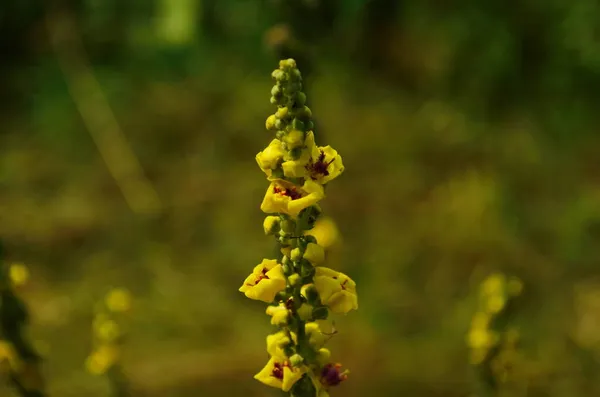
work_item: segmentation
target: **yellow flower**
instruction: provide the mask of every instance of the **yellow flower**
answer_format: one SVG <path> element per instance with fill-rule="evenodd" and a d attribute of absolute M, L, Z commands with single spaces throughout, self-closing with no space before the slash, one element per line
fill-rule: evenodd
<path fill-rule="evenodd" d="M 276 306 L 268 306 L 266 310 L 266 314 L 272 316 L 271 321 L 271 325 L 280 325 L 287 324 L 289 316 L 289 312 L 287 308 L 283 302 L 281 302 Z"/>
<path fill-rule="evenodd" d="M 267 364 L 259 373 L 254 376 L 255 379 L 267 385 L 283 390 L 284 392 L 288 392 L 297 381 L 301 379 L 303 375 L 307 372 L 307 367 L 303 366 L 299 367 L 292 367 L 288 361 L 280 358 L 271 357 Z"/>
<path fill-rule="evenodd" d="M 309 261 L 312 265 L 316 266 L 320 264 L 324 261 L 325 257 L 325 253 L 323 247 L 317 244 L 313 243 L 308 243 L 306 249 L 303 255 L 303 257 Z"/>
<path fill-rule="evenodd" d="M 494 295 L 489 297 L 487 300 L 486 304 L 486 308 L 489 313 L 494 314 L 498 313 L 504 308 L 506 303 L 506 299 L 504 295 L 500 295 L 498 294 L 499 295 Z"/>
<path fill-rule="evenodd" d="M 131 306 L 131 297 L 129 293 L 126 289 L 120 288 L 117 288 L 110 290 L 105 299 L 105 302 L 108 309 L 113 312 L 125 312 L 129 310 Z"/>
<path fill-rule="evenodd" d="M 318 244 L 327 250 L 341 239 L 339 231 L 335 223 L 332 218 L 325 216 L 319 218 L 316 222 L 314 227 L 310 230 L 305 233 L 307 235 L 311 235 L 315 237 Z"/>
<path fill-rule="evenodd" d="M 239 289 L 239 291 L 244 293 L 250 299 L 260 300 L 268 303 L 273 301 L 276 294 L 285 288 L 286 284 L 281 265 L 275 260 L 263 259 L 263 261 L 253 269 L 253 273 L 246 278 L 243 284 Z"/>
<path fill-rule="evenodd" d="M 272 170 L 276 169 L 281 162 L 285 153 L 285 151 L 282 146 L 282 142 L 277 139 L 273 139 L 269 145 L 263 151 L 259 152 L 256 156 L 256 160 L 259 166 L 268 177 L 272 177 Z"/>
<path fill-rule="evenodd" d="M 112 345 L 101 345 L 98 349 L 89 356 L 86 361 L 86 367 L 89 372 L 95 375 L 100 375 L 104 373 L 111 367 L 115 364 L 119 357 L 119 352 L 116 346 Z"/>
<path fill-rule="evenodd" d="M 285 176 L 289 178 L 304 178 L 313 180 L 320 184 L 325 184 L 336 178 L 344 171 L 344 167 L 341 156 L 331 146 L 321 147 L 317 147 L 314 140 L 314 133 L 310 130 L 306 135 L 302 153 L 298 159 L 292 159 L 282 162 L 282 168 Z"/>
<path fill-rule="evenodd" d="M 111 320 L 106 320 L 97 325 L 96 330 L 96 334 L 99 339 L 106 342 L 112 342 L 120 335 L 120 331 L 119 327 L 115 321 Z"/>
<path fill-rule="evenodd" d="M 500 273 L 495 273 L 486 278 L 482 284 L 481 291 L 482 295 L 487 296 L 491 296 L 504 293 L 504 288 L 506 280 L 504 275 Z"/>
<path fill-rule="evenodd" d="M 9 275 L 11 281 L 14 286 L 21 286 L 25 284 L 29 278 L 29 270 L 24 264 L 16 263 L 10 266 Z"/>
<path fill-rule="evenodd" d="M 267 336 L 266 340 L 267 344 L 267 352 L 273 357 L 280 358 L 284 359 L 286 356 L 284 352 L 284 348 L 292 342 L 283 330 L 278 332 Z"/>
<path fill-rule="evenodd" d="M 310 180 L 306 180 L 304 184 L 301 188 L 289 182 L 281 180 L 276 180 L 271 183 L 261 205 L 261 210 L 266 213 L 285 213 L 295 218 L 303 210 L 317 203 L 325 197 L 324 190 L 322 186 Z"/>
<path fill-rule="evenodd" d="M 471 329 L 468 335 L 467 340 L 469 346 L 474 349 L 488 349 L 492 346 L 498 341 L 498 337 L 495 333 L 490 331 L 486 329 Z"/>
<path fill-rule="evenodd" d="M 344 167 L 341 156 L 337 152 L 337 151 L 330 146 L 318 147 L 319 154 L 315 159 L 313 156 L 311 163 L 308 167 L 308 172 L 311 178 L 321 184 L 326 184 L 340 175 L 344 171 Z"/>
<path fill-rule="evenodd" d="M 22 364 L 16 352 L 11 344 L 7 342 L 0 340 L 0 363 L 1 367 L 8 365 L 7 369 L 11 369 L 14 371 L 18 371 Z"/>
<path fill-rule="evenodd" d="M 314 280 L 314 284 L 324 305 L 328 306 L 332 312 L 345 314 L 351 310 L 356 310 L 358 307 L 356 289 L 356 285 L 354 281 L 344 274 L 325 267 L 317 267 Z"/>

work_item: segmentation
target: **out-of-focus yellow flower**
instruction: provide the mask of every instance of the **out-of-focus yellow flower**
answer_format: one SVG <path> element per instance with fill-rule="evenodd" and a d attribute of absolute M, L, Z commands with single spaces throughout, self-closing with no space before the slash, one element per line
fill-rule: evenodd
<path fill-rule="evenodd" d="M 478 365 L 482 363 L 486 357 L 488 353 L 488 349 L 480 348 L 476 349 L 471 349 L 470 352 L 469 356 L 469 360 L 472 365 Z"/>
<path fill-rule="evenodd" d="M 325 267 L 317 267 L 314 280 L 314 284 L 324 305 L 328 306 L 331 311 L 335 313 L 345 314 L 351 310 L 357 310 L 358 306 L 356 290 L 356 285 L 354 281 L 344 274 Z"/>
<path fill-rule="evenodd" d="M 335 244 L 340 240 L 340 232 L 332 218 L 325 216 L 319 218 L 316 222 L 314 227 L 310 230 L 305 233 L 307 235 L 311 235 L 315 237 L 318 244 L 326 250 Z"/>
<path fill-rule="evenodd" d="M 325 253 L 323 247 L 317 244 L 313 243 L 308 243 L 305 251 L 303 255 L 304 259 L 307 259 L 314 267 L 324 262 L 325 257 Z"/>
<path fill-rule="evenodd" d="M 116 288 L 109 291 L 105 299 L 105 303 L 108 309 L 113 312 L 126 312 L 130 310 L 131 306 L 131 296 L 128 290 L 121 288 Z"/>
<path fill-rule="evenodd" d="M 307 372 L 308 368 L 304 366 L 298 367 L 292 367 L 288 361 L 280 358 L 272 357 L 265 366 L 259 373 L 253 377 L 266 385 L 280 389 L 287 393 L 297 381 L 301 379 L 303 375 Z"/>
<path fill-rule="evenodd" d="M 261 169 L 267 176 L 269 179 L 272 175 L 272 171 L 278 167 L 282 160 L 285 153 L 281 141 L 277 139 L 273 139 L 267 147 L 256 155 L 256 160 L 258 164 Z"/>
<path fill-rule="evenodd" d="M 288 322 L 289 315 L 289 311 L 284 303 L 280 302 L 278 306 L 268 306 L 266 310 L 266 314 L 272 316 L 271 321 L 271 325 L 282 325 Z"/>
<path fill-rule="evenodd" d="M 303 186 L 300 188 L 286 181 L 280 180 L 272 182 L 267 191 L 261 205 L 261 210 L 267 214 L 274 213 L 284 213 L 296 218 L 301 211 L 317 203 L 325 197 L 324 190 L 321 185 L 310 180 L 306 180 Z"/>
<path fill-rule="evenodd" d="M 98 375 L 104 374 L 106 371 L 116 363 L 119 357 L 119 351 L 117 347 L 113 345 L 108 344 L 102 345 L 87 358 L 86 363 L 86 368 L 91 374 Z"/>
<path fill-rule="evenodd" d="M 104 342 L 111 342 L 115 340 L 119 337 L 120 333 L 120 329 L 116 322 L 112 320 L 108 320 L 98 324 L 95 330 L 96 335 L 98 339 Z"/>
<path fill-rule="evenodd" d="M 12 344 L 5 341 L 0 341 L 0 365 L 3 369 L 6 366 L 12 370 L 17 371 L 21 368 L 22 364 L 17 353 L 16 352 Z"/>
<path fill-rule="evenodd" d="M 245 280 L 239 291 L 244 293 L 248 298 L 263 301 L 268 303 L 273 301 L 276 294 L 285 288 L 286 284 L 285 278 L 283 274 L 281 265 L 275 260 L 264 259 L 261 263 L 254 268 L 252 273 Z"/>
<path fill-rule="evenodd" d="M 23 264 L 19 263 L 15 263 L 10 266 L 9 272 L 9 276 L 11 281 L 14 286 L 21 286 L 25 284 L 29 278 L 29 271 L 27 267 Z"/>
<path fill-rule="evenodd" d="M 495 273 L 486 278 L 482 284 L 481 291 L 484 296 L 491 296 L 496 295 L 503 294 L 506 281 L 506 277 L 500 273 Z"/>
<path fill-rule="evenodd" d="M 266 340 L 267 344 L 267 351 L 271 356 L 284 359 L 286 356 L 284 352 L 284 348 L 292 342 L 283 330 L 278 332 L 267 336 Z"/>
<path fill-rule="evenodd" d="M 468 335 L 467 341 L 469 346 L 474 349 L 481 349 L 479 348 L 487 349 L 494 345 L 498 340 L 497 334 L 486 329 L 471 329 Z"/>
<path fill-rule="evenodd" d="M 500 312 L 505 306 L 506 302 L 506 297 L 503 295 L 492 295 L 487 298 L 486 303 L 486 309 L 489 313 L 496 314 Z"/>

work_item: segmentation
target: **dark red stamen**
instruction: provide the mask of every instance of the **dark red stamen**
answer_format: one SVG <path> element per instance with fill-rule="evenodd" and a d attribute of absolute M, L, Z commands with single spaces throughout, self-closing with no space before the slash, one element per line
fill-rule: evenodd
<path fill-rule="evenodd" d="M 283 365 L 280 363 L 275 363 L 271 375 L 276 378 L 282 380 L 283 378 L 284 371 L 283 370 Z"/>
<path fill-rule="evenodd" d="M 302 197 L 302 194 L 299 192 L 294 188 L 281 188 L 275 185 L 274 189 L 274 193 L 284 195 L 282 196 L 287 196 L 294 200 L 298 199 Z"/>
<path fill-rule="evenodd" d="M 334 158 L 326 164 L 325 160 L 326 155 L 323 150 L 320 150 L 320 154 L 316 162 L 311 162 L 305 167 L 310 171 L 312 180 L 317 179 L 316 176 L 318 175 L 329 176 L 328 166 L 336 159 Z"/>

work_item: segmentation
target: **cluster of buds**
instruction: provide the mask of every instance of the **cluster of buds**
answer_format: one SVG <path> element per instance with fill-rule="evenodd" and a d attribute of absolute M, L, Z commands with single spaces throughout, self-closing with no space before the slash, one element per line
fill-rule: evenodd
<path fill-rule="evenodd" d="M 88 357 L 85 364 L 88 371 L 94 375 L 107 375 L 112 388 L 116 395 L 123 395 L 127 388 L 126 383 L 127 383 L 120 364 L 121 350 L 124 340 L 125 334 L 124 330 L 120 324 L 119 317 L 128 312 L 131 306 L 131 297 L 127 290 L 120 288 L 110 289 L 104 299 L 97 304 L 95 315 L 92 325 L 93 343 L 93 348 L 92 352 Z"/>
<path fill-rule="evenodd" d="M 266 365 L 255 377 L 264 384 L 278 388 L 296 397 L 326 397 L 330 388 L 346 379 L 347 371 L 341 371 L 341 365 L 330 361 L 331 353 L 324 346 L 335 333 L 332 322 L 328 320 L 330 312 L 344 314 L 358 307 L 355 283 L 347 275 L 322 266 L 325 260 L 324 247 L 311 232 L 322 211 L 318 203 L 325 197 L 325 185 L 341 174 L 344 169 L 341 157 L 331 146 L 321 147 L 316 145 L 313 129 L 312 112 L 306 105 L 306 96 L 302 91 L 302 78 L 294 59 L 280 61 L 280 67 L 271 74 L 276 83 L 271 92 L 271 103 L 277 105 L 277 111 L 267 119 L 266 129 L 275 132 L 275 137 L 265 149 L 256 155 L 256 160 L 270 183 L 260 208 L 267 216 L 263 224 L 265 234 L 274 236 L 281 249 L 282 259 L 264 259 L 245 280 L 239 290 L 249 298 L 270 303 L 266 311 L 277 331 L 267 337 L 267 350 L 271 358 Z"/>
<path fill-rule="evenodd" d="M 501 383 L 506 383 L 518 358 L 517 344 L 519 337 L 518 331 L 510 323 L 510 316 L 513 311 L 515 298 L 521 295 L 523 287 L 522 281 L 515 277 L 508 278 L 503 274 L 497 273 L 491 275 L 484 280 L 480 288 L 479 309 L 473 317 L 467 340 L 471 353 L 470 360 L 477 370 L 483 387 L 494 390 L 498 388 Z"/>

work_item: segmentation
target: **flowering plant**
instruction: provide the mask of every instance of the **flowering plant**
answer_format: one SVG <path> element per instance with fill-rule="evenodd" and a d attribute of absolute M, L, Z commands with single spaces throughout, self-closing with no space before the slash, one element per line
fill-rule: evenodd
<path fill-rule="evenodd" d="M 341 156 L 330 146 L 317 146 L 313 129 L 312 112 L 306 105 L 306 96 L 302 91 L 302 77 L 293 59 L 282 60 L 272 75 L 276 83 L 271 92 L 271 103 L 277 106 L 277 111 L 266 119 L 266 129 L 275 132 L 275 137 L 264 150 L 257 154 L 256 161 L 270 183 L 260 207 L 267 215 L 263 223 L 265 234 L 274 236 L 281 247 L 282 259 L 263 259 L 245 280 L 239 290 L 249 298 L 269 303 L 266 311 L 277 331 L 265 338 L 270 358 L 264 368 L 254 378 L 265 384 L 280 389 L 296 397 L 328 397 L 330 388 L 346 379 L 348 371 L 341 371 L 341 365 L 330 361 L 331 353 L 324 345 L 335 332 L 332 324 L 328 319 L 330 312 L 343 314 L 358 308 L 356 286 L 353 280 L 344 274 L 323 266 L 325 255 L 324 247 L 311 232 L 322 211 L 319 204 L 325 197 L 325 186 L 345 171 Z"/>

